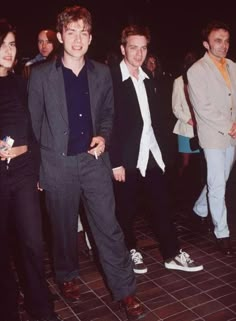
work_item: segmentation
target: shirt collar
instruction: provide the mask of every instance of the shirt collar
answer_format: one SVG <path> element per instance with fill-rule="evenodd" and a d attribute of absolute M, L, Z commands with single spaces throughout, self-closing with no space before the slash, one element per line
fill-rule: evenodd
<path fill-rule="evenodd" d="M 124 81 L 133 76 L 131 75 L 125 62 L 124 59 L 123 59 L 120 64 L 121 73 L 122 77 L 122 81 Z M 145 78 L 149 78 L 147 74 L 145 73 L 141 67 L 139 67 L 139 76 L 141 80 L 144 80 Z"/>
<path fill-rule="evenodd" d="M 56 59 L 56 68 L 58 68 L 63 66 L 62 59 L 63 55 L 61 54 L 59 54 Z M 86 68 L 88 68 L 92 70 L 94 69 L 94 65 L 93 65 L 92 61 L 90 61 L 85 55 L 85 62 Z"/>
<path fill-rule="evenodd" d="M 215 58 L 212 54 L 208 52 L 208 54 L 211 60 L 219 67 L 225 67 L 227 63 L 226 59 L 225 58 L 221 58 L 221 59 L 220 61 Z"/>

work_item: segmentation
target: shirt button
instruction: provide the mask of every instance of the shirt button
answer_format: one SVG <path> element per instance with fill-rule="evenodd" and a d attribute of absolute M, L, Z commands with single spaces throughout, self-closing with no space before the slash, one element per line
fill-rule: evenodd
<path fill-rule="evenodd" d="M 231 96 L 231 93 L 227 94 L 230 96 Z"/>
<path fill-rule="evenodd" d="M 66 131 L 65 130 L 63 134 L 66 135 L 69 133 Z"/>
<path fill-rule="evenodd" d="M 80 114 L 79 113 L 79 117 L 82 117 L 84 115 Z"/>
<path fill-rule="evenodd" d="M 84 133 L 85 132 L 81 132 L 82 136 Z"/>
<path fill-rule="evenodd" d="M 62 156 L 66 156 L 66 155 L 63 151 Z"/>

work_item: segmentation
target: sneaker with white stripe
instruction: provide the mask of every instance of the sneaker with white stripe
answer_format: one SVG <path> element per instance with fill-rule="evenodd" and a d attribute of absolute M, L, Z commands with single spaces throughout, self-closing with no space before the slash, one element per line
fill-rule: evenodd
<path fill-rule="evenodd" d="M 147 272 L 147 268 L 143 262 L 143 258 L 140 252 L 136 251 L 135 249 L 131 249 L 130 252 L 131 258 L 133 262 L 133 271 L 137 274 L 145 274 Z"/>
<path fill-rule="evenodd" d="M 179 270 L 189 272 L 195 272 L 203 270 L 203 265 L 201 265 L 197 263 L 193 260 L 191 259 L 189 254 L 181 250 L 180 250 L 179 254 L 173 258 L 165 261 L 164 264 L 164 266 L 168 269 Z"/>

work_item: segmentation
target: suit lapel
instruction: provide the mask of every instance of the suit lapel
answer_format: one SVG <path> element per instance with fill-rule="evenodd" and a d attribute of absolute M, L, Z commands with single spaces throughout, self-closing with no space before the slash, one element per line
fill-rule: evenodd
<path fill-rule="evenodd" d="M 228 89 L 227 85 L 224 79 L 219 70 L 212 60 L 211 59 L 207 53 L 206 53 L 204 57 L 206 62 L 209 66 L 217 79 L 221 82 L 224 87 Z"/>
<path fill-rule="evenodd" d="M 48 81 L 49 87 L 48 89 L 50 93 L 51 91 L 52 99 L 53 99 L 55 100 L 54 105 L 56 109 L 57 107 L 59 111 L 61 115 L 61 116 L 68 126 L 68 113 L 66 100 L 65 91 L 64 81 L 63 77 L 62 68 L 60 67 L 56 67 L 54 64 L 54 67 L 51 72 L 49 76 L 49 83 Z"/>
<path fill-rule="evenodd" d="M 87 74 L 88 80 L 89 94 L 90 98 L 91 114 L 92 118 L 93 128 L 95 128 L 95 119 L 97 102 L 99 89 L 99 78 L 97 75 L 97 73 L 94 66 L 91 61 L 88 61 Z"/>

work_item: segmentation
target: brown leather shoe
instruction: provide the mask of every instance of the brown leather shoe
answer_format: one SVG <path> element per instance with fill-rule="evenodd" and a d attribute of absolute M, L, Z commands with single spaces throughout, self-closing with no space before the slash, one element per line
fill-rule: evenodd
<path fill-rule="evenodd" d="M 221 238 L 217 239 L 217 242 L 219 250 L 226 256 L 230 257 L 234 257 L 235 255 L 235 253 L 230 243 L 230 238 L 228 237 L 224 238 Z"/>
<path fill-rule="evenodd" d="M 79 283 L 79 279 L 77 278 L 75 278 L 70 281 L 65 282 L 59 285 L 60 290 L 62 295 L 67 299 L 72 300 L 77 300 L 80 298 Z"/>
<path fill-rule="evenodd" d="M 139 303 L 135 296 L 128 296 L 121 300 L 120 303 L 120 307 L 124 309 L 128 319 L 133 321 L 138 320 L 144 317 L 145 315 L 144 309 L 140 302 Z"/>

